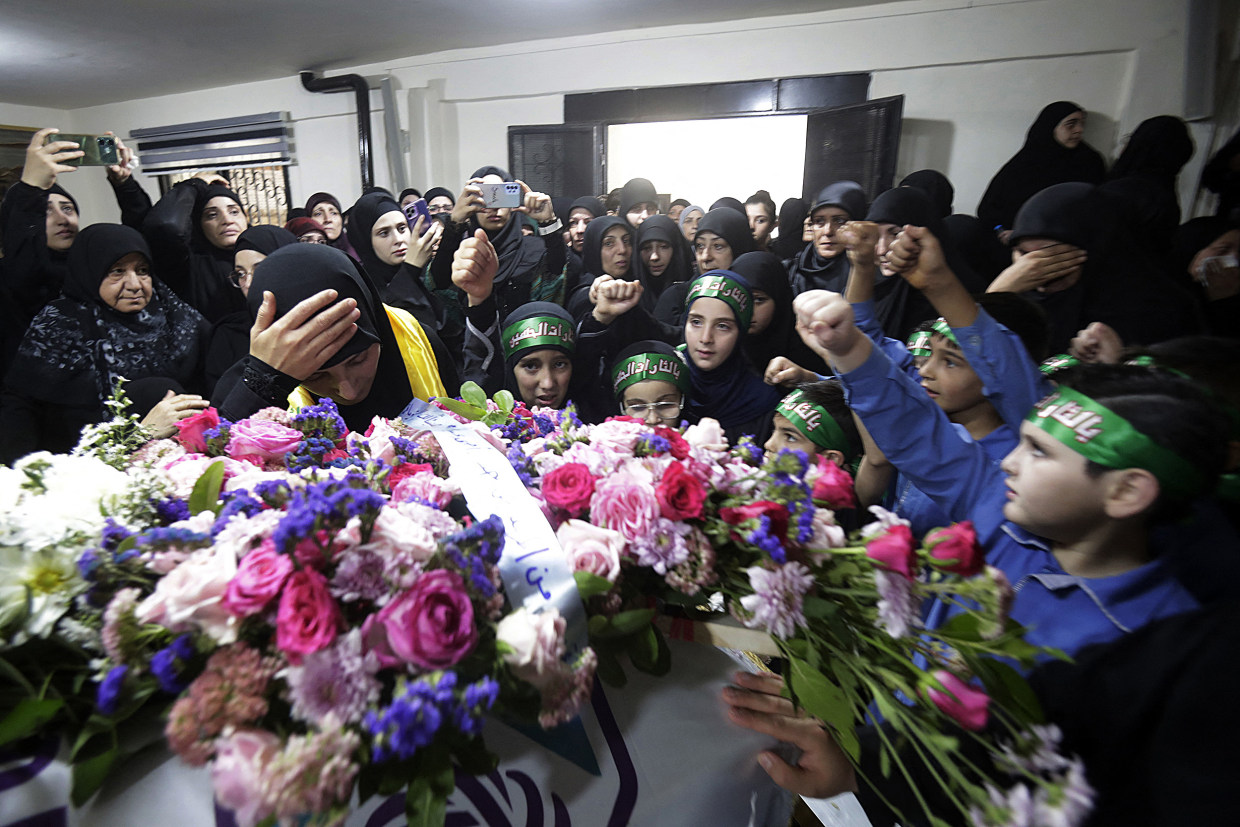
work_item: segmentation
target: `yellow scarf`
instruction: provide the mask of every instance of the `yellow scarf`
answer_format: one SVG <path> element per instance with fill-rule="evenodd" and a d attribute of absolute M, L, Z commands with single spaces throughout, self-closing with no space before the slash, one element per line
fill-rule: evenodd
<path fill-rule="evenodd" d="M 419 399 L 426 400 L 433 396 L 444 396 L 446 392 L 439 375 L 437 361 L 431 346 L 420 324 L 407 311 L 383 305 L 397 342 L 413 395 Z M 290 410 L 316 404 L 317 400 L 305 387 L 299 385 L 288 397 Z"/>

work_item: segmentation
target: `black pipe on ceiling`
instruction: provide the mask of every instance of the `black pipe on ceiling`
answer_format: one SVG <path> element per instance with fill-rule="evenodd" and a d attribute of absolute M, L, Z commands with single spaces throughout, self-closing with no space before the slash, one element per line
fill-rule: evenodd
<path fill-rule="evenodd" d="M 326 78 L 317 78 L 312 71 L 302 71 L 299 76 L 303 87 L 308 91 L 314 93 L 327 93 L 352 90 L 355 94 L 356 101 L 358 132 L 358 147 L 362 184 L 362 192 L 369 190 L 374 184 L 374 166 L 372 152 L 372 143 L 369 100 L 369 87 L 366 80 L 358 74 L 349 74 Z"/>

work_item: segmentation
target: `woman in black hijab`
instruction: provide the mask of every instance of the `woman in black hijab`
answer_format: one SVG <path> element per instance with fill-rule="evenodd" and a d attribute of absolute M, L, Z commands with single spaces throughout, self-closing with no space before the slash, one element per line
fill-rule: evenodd
<path fill-rule="evenodd" d="M 1058 101 L 1045 106 L 1028 130 L 1024 145 L 997 173 L 991 181 L 978 206 L 978 216 L 985 226 L 994 228 L 1004 241 L 1008 241 L 1008 233 L 1021 206 L 1033 195 L 1052 185 L 1067 182 L 1101 183 L 1105 174 L 1104 158 L 1082 139 L 1086 113 L 1082 107 L 1070 101 Z"/>
<path fill-rule="evenodd" d="M 852 181 L 838 181 L 827 186 L 819 192 L 810 211 L 810 221 L 813 233 L 812 240 L 792 262 L 787 273 L 795 295 L 813 289 L 823 289 L 841 293 L 847 283 L 850 266 L 843 244 L 836 238 L 837 231 L 848 221 L 860 219 L 866 212 L 866 196 L 860 185 Z"/>
<path fill-rule="evenodd" d="M 564 304 L 574 294 L 581 284 L 583 269 L 582 255 L 584 247 L 584 236 L 590 222 L 607 214 L 603 204 L 597 197 L 588 195 L 571 200 L 563 214 L 556 208 L 556 213 L 565 224 L 565 229 L 568 233 L 564 286 Z"/>
<path fill-rule="evenodd" d="M 627 182 L 621 190 L 620 195 L 620 217 L 624 218 L 635 230 L 649 217 L 658 214 L 658 198 L 656 188 L 649 180 L 642 178 L 634 178 Z"/>
<path fill-rule="evenodd" d="M 666 216 L 658 215 L 647 218 L 637 230 L 634 246 L 634 275 L 642 283 L 644 290 L 640 305 L 652 314 L 662 294 L 673 285 L 687 282 L 692 276 L 688 245 L 675 222 Z"/>
<path fill-rule="evenodd" d="M 305 206 L 307 215 L 320 223 L 326 231 L 327 244 L 344 252 L 357 261 L 358 255 L 351 245 L 344 228 L 344 218 L 342 205 L 334 195 L 326 192 L 318 192 L 309 197 Z"/>
<path fill-rule="evenodd" d="M 753 297 L 753 318 L 745 339 L 745 356 L 757 371 L 764 374 L 770 362 L 776 357 L 783 356 L 800 366 L 821 375 L 830 373 L 822 359 L 805 345 L 796 331 L 792 289 L 788 281 L 786 271 L 777 256 L 765 251 L 753 251 L 740 256 L 732 262 L 731 270 L 740 275 L 749 283 Z"/>
<path fill-rule="evenodd" d="M 800 254 L 807 244 L 803 239 L 805 221 L 809 213 L 808 206 L 803 198 L 789 198 L 784 201 L 780 208 L 778 216 L 778 234 L 772 246 L 772 250 L 783 262 L 787 262 Z"/>
<path fill-rule="evenodd" d="M 755 249 L 752 232 L 743 209 L 737 210 L 727 206 L 710 209 L 699 221 L 694 237 L 693 250 L 697 272 L 706 272 L 716 269 L 728 269 L 736 258 Z M 671 285 L 664 290 L 655 306 L 654 318 L 664 326 L 671 326 L 679 330 L 683 327 L 683 314 L 689 283 L 686 281 Z"/>
<path fill-rule="evenodd" d="M 250 315 L 248 309 L 228 314 L 213 324 L 205 364 L 208 396 L 225 372 L 249 353 Z M 298 238 L 290 231 L 273 225 L 256 225 L 247 229 L 238 236 L 234 249 L 234 268 L 229 278 L 243 297 L 247 296 L 254 269 L 261 261 L 281 247 L 298 242 Z"/>
<path fill-rule="evenodd" d="M 144 423 L 160 430 L 206 406 L 205 399 L 181 392 L 202 390 L 202 361 L 208 329 L 203 318 L 150 273 L 150 250 L 138 231 L 118 224 L 95 224 L 81 231 L 69 252 L 63 296 L 49 304 L 34 318 L 5 380 L 2 424 L 3 462 L 9 462 L 34 450 L 66 452 L 76 444 L 82 427 L 108 418 L 105 404 L 119 378 L 160 382 L 159 390 L 145 395 L 152 403 L 138 413 L 148 417 Z M 151 408 L 170 390 L 175 396 Z"/>
<path fill-rule="evenodd" d="M 523 236 L 520 221 L 514 219 L 512 209 L 485 209 L 478 184 L 485 182 L 510 182 L 515 180 L 506 170 L 492 166 L 485 166 L 475 171 L 456 202 L 430 267 L 436 290 L 452 287 L 451 272 L 452 259 L 463 238 L 482 228 L 499 256 L 499 270 L 494 283 L 494 295 L 500 317 L 504 317 L 518 307 L 534 299 L 562 297 L 564 264 L 566 260 L 561 221 L 555 216 L 548 197 L 536 193 L 537 210 L 529 214 L 539 223 L 538 236 Z M 526 188 L 527 201 L 530 194 Z"/>
<path fill-rule="evenodd" d="M 1012 236 L 1014 262 L 989 289 L 1022 292 L 1042 305 L 1050 323 L 1049 353 L 1065 352 L 1075 332 L 1098 320 L 1113 327 L 1125 343 L 1147 344 L 1201 332 L 1202 323 L 1191 295 L 1154 265 L 1138 244 L 1106 198 L 1095 187 L 1080 183 L 1066 183 L 1047 188 L 1030 199 L 1018 213 Z M 1018 259 L 1057 243 L 1077 248 L 1088 254 L 1078 274 L 1036 285 L 1020 279 Z"/>
<path fill-rule="evenodd" d="M 350 430 L 364 431 L 374 416 L 396 417 L 413 397 L 424 399 L 445 393 L 431 345 L 418 322 L 407 312 L 384 305 L 374 284 L 349 256 L 326 245 L 294 244 L 279 248 L 255 270 L 247 300 L 254 323 L 249 357 L 233 366 L 216 386 L 212 401 L 224 417 L 234 420 L 250 416 L 262 408 L 310 405 L 323 396 L 333 398 Z"/>

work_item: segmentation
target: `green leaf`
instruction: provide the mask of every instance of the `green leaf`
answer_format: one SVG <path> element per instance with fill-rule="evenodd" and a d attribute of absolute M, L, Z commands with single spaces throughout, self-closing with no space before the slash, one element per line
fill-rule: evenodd
<path fill-rule="evenodd" d="M 612 588 L 613 584 L 606 579 L 585 571 L 575 571 L 574 576 L 580 596 L 583 600 L 593 596 L 609 592 Z"/>
<path fill-rule="evenodd" d="M 618 613 L 612 617 L 609 624 L 610 628 L 615 634 L 623 636 L 639 631 L 644 627 L 650 624 L 656 613 L 654 609 L 637 609 Z"/>
<path fill-rule="evenodd" d="M 440 405 L 445 408 L 459 415 L 471 420 L 481 420 L 487 413 L 485 407 L 481 408 L 470 405 L 467 403 L 446 397 L 436 397 L 436 404 Z"/>
<path fill-rule="evenodd" d="M 460 391 L 462 400 L 466 403 L 476 408 L 487 409 L 487 396 L 484 390 L 475 382 L 471 381 L 467 381 L 461 385 Z"/>
<path fill-rule="evenodd" d="M 79 758 L 75 759 L 72 769 L 71 801 L 75 807 L 81 807 L 94 795 L 106 779 L 113 766 L 122 754 L 116 743 L 114 732 L 113 737 L 107 745 L 91 756 L 83 759 Z"/>
<path fill-rule="evenodd" d="M 837 603 L 823 599 L 823 598 L 811 595 L 804 598 L 803 603 L 803 613 L 806 618 L 826 618 L 838 613 L 839 607 Z"/>
<path fill-rule="evenodd" d="M 515 400 L 514 396 L 510 391 L 503 389 L 496 393 L 493 398 L 500 408 L 506 415 L 510 415 L 515 407 Z"/>
<path fill-rule="evenodd" d="M 446 803 L 455 786 L 452 764 L 445 760 L 441 766 L 425 768 L 411 780 L 406 791 L 405 813 L 409 827 L 443 827 L 446 816 Z"/>
<path fill-rule="evenodd" d="M 980 628 L 981 618 L 976 614 L 965 612 L 952 617 L 945 623 L 940 626 L 938 633 L 943 637 L 949 637 L 964 641 L 981 641 Z"/>
<path fill-rule="evenodd" d="M 1037 697 L 1023 676 L 1010 666 L 1002 661 L 986 658 L 980 660 L 976 665 L 978 675 L 982 680 L 989 695 L 1003 707 L 1027 722 L 1038 723 L 1044 721 L 1044 713 Z"/>
<path fill-rule="evenodd" d="M 32 734 L 49 721 L 64 707 L 64 701 L 59 699 L 43 699 L 27 698 L 20 700 L 14 709 L 0 721 L 0 746 L 19 740 Z"/>
<path fill-rule="evenodd" d="M 810 667 L 808 663 L 799 659 L 791 659 L 790 664 L 791 688 L 803 708 L 829 726 L 838 744 L 856 762 L 859 757 L 860 745 L 854 730 L 855 725 L 851 705 L 842 689 L 824 675 Z"/>
<path fill-rule="evenodd" d="M 197 481 L 194 486 L 188 502 L 188 506 L 191 514 L 196 514 L 209 510 L 217 514 L 222 510 L 218 500 L 224 477 L 224 462 L 220 460 L 211 463 Z"/>
<path fill-rule="evenodd" d="M 596 672 L 600 679 L 609 686 L 615 688 L 623 687 L 627 682 L 627 677 L 623 668 L 612 651 L 596 647 L 596 653 L 598 657 Z"/>

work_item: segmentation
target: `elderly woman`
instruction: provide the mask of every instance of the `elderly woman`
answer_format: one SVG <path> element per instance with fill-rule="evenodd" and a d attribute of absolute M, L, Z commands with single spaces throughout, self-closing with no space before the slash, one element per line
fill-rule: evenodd
<path fill-rule="evenodd" d="M 199 389 L 207 329 L 204 319 L 151 274 L 151 253 L 138 231 L 120 225 L 95 224 L 80 232 L 68 255 L 64 295 L 47 306 L 34 318 L 7 376 L 0 408 L 0 454 L 6 463 L 37 450 L 64 452 L 76 445 L 82 426 L 103 421 L 108 415 L 105 403 L 119 378 L 132 381 L 128 389 L 145 424 L 157 433 L 167 432 L 172 423 L 207 406 L 205 400 L 182 389 Z"/>

